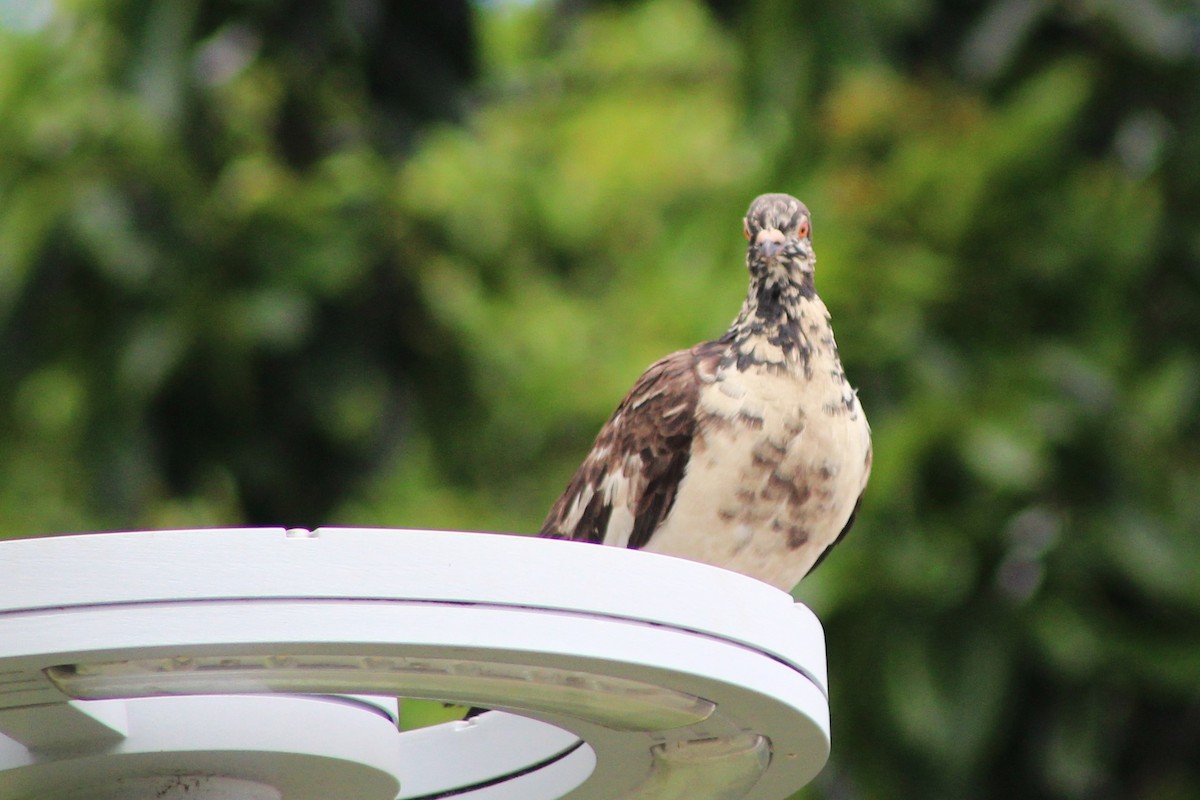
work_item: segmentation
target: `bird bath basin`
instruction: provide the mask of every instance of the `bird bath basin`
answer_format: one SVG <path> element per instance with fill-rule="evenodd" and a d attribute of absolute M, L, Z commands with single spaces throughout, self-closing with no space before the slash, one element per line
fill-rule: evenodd
<path fill-rule="evenodd" d="M 830 751 L 824 641 L 818 620 L 788 595 L 753 579 L 697 563 L 617 548 L 527 537 L 463 532 L 326 528 L 313 531 L 278 528 L 108 533 L 0 541 L 0 800 L 141 800 L 147 798 L 303 800 L 340 796 L 366 800 L 457 798 L 464 800 L 782 799 L 812 780 Z M 405 733 L 396 728 L 396 696 L 448 700 L 504 709 Z"/>

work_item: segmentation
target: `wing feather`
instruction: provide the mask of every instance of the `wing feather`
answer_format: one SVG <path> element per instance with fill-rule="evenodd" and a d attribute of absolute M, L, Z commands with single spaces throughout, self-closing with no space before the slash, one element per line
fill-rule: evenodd
<path fill-rule="evenodd" d="M 551 509 L 541 529 L 540 536 L 641 548 L 671 512 L 679 484 L 687 469 L 696 427 L 696 411 L 702 370 L 710 370 L 725 348 L 722 343 L 708 342 L 661 358 L 645 371 L 598 434 L 592 449 Z"/>

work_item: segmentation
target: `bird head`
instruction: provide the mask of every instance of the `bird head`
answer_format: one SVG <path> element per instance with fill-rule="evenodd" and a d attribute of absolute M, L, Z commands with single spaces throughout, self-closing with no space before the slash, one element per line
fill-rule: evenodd
<path fill-rule="evenodd" d="M 811 239 L 811 219 L 807 207 L 797 199 L 785 194 L 765 194 L 756 198 L 751 204 L 744 220 L 744 234 L 749 242 L 747 264 L 752 276 L 774 282 L 789 282 L 802 283 L 811 278 L 815 262 Z"/>

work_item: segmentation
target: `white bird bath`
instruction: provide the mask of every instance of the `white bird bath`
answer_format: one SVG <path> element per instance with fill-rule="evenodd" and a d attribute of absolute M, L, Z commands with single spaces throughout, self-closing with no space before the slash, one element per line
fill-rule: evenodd
<path fill-rule="evenodd" d="M 528 537 L 461 532 L 324 528 L 319 530 L 236 529 L 111 533 L 0 541 L 0 800 L 327 800 L 434 800 L 635 800 L 781 800 L 811 780 L 826 762 L 830 744 L 823 633 L 813 613 L 767 584 L 705 565 L 636 551 Z M 396 727 L 396 696 L 448 700 L 508 710 L 403 733 Z"/>

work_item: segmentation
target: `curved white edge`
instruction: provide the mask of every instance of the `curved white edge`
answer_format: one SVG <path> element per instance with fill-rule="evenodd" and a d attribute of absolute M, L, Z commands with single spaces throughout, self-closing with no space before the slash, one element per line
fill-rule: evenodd
<path fill-rule="evenodd" d="M 786 593 L 754 579 L 700 563 L 628 549 L 518 535 L 430 530 L 322 528 L 312 532 L 267 527 L 86 534 L 0 542 L 0 558 L 14 566 L 0 592 L 0 614 L 31 609 L 169 600 L 240 598 L 367 598 L 532 607 L 633 619 L 700 632 L 761 649 L 805 672 L 823 689 L 827 684 L 823 631 L 815 616 Z"/>
<path fill-rule="evenodd" d="M 730 736 L 753 731 L 767 736 L 779 761 L 762 779 L 765 788 L 780 780 L 777 797 L 784 796 L 820 771 L 829 753 L 828 705 L 819 687 L 796 669 L 746 646 L 687 631 L 608 617 L 590 617 L 519 608 L 401 602 L 245 600 L 150 604 L 22 613 L 0 619 L 0 640 L 8 654 L 4 668 L 37 678 L 45 666 L 80 661 L 210 653 L 240 655 L 307 652 L 354 655 L 436 655 L 563 668 L 656 682 L 715 702 L 722 713 L 688 728 L 632 736 L 584 724 L 579 720 L 542 715 L 543 719 L 578 735 L 606 756 L 597 763 L 596 787 L 636 786 L 629 763 L 648 764 L 648 747 L 657 741 Z"/>
<path fill-rule="evenodd" d="M 453 722 L 404 733 L 397 766 L 400 774 L 406 776 L 399 800 L 415 800 L 443 793 L 450 787 L 489 784 L 499 776 L 521 774 L 505 781 L 503 787 L 491 785 L 481 790 L 456 792 L 455 798 L 485 797 L 489 800 L 526 800 L 533 797 L 560 797 L 582 784 L 592 773 L 596 763 L 595 752 L 575 735 L 558 727 L 512 714 L 487 713 L 465 722 Z"/>
<path fill-rule="evenodd" d="M 165 697 L 88 702 L 90 707 L 118 708 L 126 724 L 125 736 L 115 739 L 74 736 L 69 743 L 32 751 L 0 733 L 0 800 L 59 796 L 145 774 L 234 774 L 277 787 L 288 800 L 320 800 L 338 796 L 367 800 L 415 799 L 452 793 L 454 798 L 553 798 L 564 796 L 590 778 L 596 762 L 594 751 L 575 735 L 546 723 L 510 714 L 488 713 L 471 722 L 458 722 L 401 733 L 371 709 L 340 704 L 336 698 L 288 695 L 266 696 Z M 475 785 L 486 787 L 475 791 L 457 789 Z"/>
<path fill-rule="evenodd" d="M 574 777 L 581 773 L 590 774 L 596 762 L 594 752 L 586 745 L 568 753 L 563 757 L 550 764 L 501 784 L 455 795 L 454 800 L 530 800 L 530 798 L 547 797 L 555 798 L 568 797 L 571 789 L 577 786 Z"/>
<path fill-rule="evenodd" d="M 592 777 L 567 795 L 568 800 L 609 800 L 636 787 L 650 768 L 649 748 L 657 743 L 760 734 L 771 740 L 772 761 L 747 800 L 780 800 L 813 778 L 829 755 L 829 727 L 823 634 L 815 616 L 788 595 L 750 578 L 692 562 L 617 548 L 525 537 L 441 531 L 323 529 L 313 533 L 276 529 L 94 534 L 0 543 L 0 556 L 15 579 L 0 587 L 0 725 L 38 703 L 63 704 L 65 700 L 40 671 L 53 664 L 197 654 L 263 655 L 304 654 L 436 656 L 557 667 L 653 682 L 715 702 L 719 712 L 706 721 L 671 731 L 624 734 L 575 719 L 522 711 L 548 737 L 577 735 L 588 743 L 510 782 L 528 792 L 502 795 L 497 785 L 477 797 L 553 797 L 588 767 Z M 498 713 L 421 734 L 434 749 L 470 742 L 505 742 L 514 716 Z M 439 781 L 411 770 L 402 797 L 421 798 L 420 780 L 434 787 Z M 386 725 L 386 717 L 343 702 L 343 708 Z M 96 724 L 120 735 L 121 720 L 96 717 Z M 0 770 L 11 754 L 0 737 Z M 407 769 L 392 752 L 395 775 Z M 160 698 L 166 701 L 212 701 L 208 698 Z"/>
<path fill-rule="evenodd" d="M 218 696 L 214 697 L 168 697 L 108 702 L 124 704 L 129 734 L 119 742 L 93 745 L 78 741 L 75 746 L 33 753 L 0 737 L 0 800 L 55 796 L 141 774 L 197 774 L 230 775 L 263 782 L 280 789 L 288 800 L 313 800 L 349 796 L 369 800 L 392 800 L 400 789 L 395 772 L 396 729 L 380 714 L 317 698 L 290 696 Z"/>

